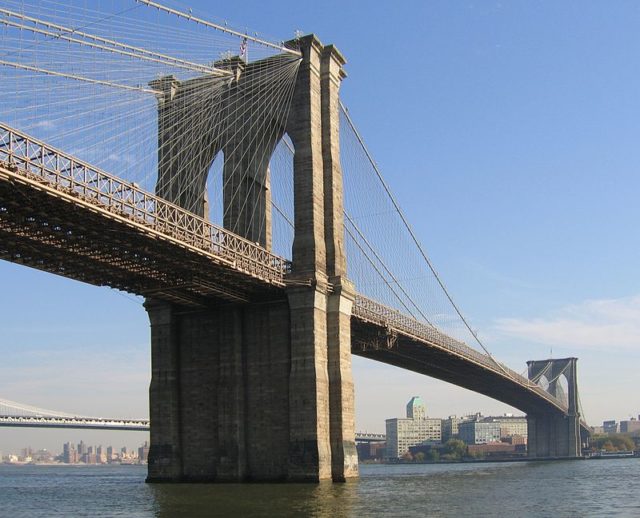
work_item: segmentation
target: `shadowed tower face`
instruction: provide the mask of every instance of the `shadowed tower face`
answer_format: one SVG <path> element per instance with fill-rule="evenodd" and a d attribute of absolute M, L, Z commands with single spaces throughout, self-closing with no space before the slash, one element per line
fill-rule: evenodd
<path fill-rule="evenodd" d="M 271 246 L 271 213 L 269 161 L 278 142 L 286 132 L 294 146 L 294 236 L 289 284 L 286 290 L 243 303 L 217 305 L 214 299 L 206 310 L 187 310 L 179 305 L 148 299 L 146 304 L 152 327 L 152 379 L 150 389 L 151 435 L 148 481 L 343 480 L 358 475 L 355 443 L 353 385 L 351 370 L 351 310 L 356 292 L 345 276 L 342 179 L 339 151 L 339 90 L 345 60 L 333 46 L 323 46 L 313 35 L 294 41 L 302 56 L 279 55 L 249 64 L 234 58 L 217 64 L 232 73 L 223 77 L 202 77 L 181 82 L 167 76 L 152 84 L 163 92 L 158 99 L 159 121 L 158 194 L 206 218 L 206 178 L 211 164 L 219 152 L 224 154 L 223 185 L 223 227 L 267 248 Z"/>
<path fill-rule="evenodd" d="M 158 195 L 202 217 L 208 218 L 207 178 L 211 165 L 220 153 L 224 158 L 223 181 L 223 227 L 270 250 L 271 246 L 271 200 L 269 170 L 269 162 L 275 148 L 285 131 L 299 60 L 296 56 L 278 55 L 249 65 L 238 58 L 226 59 L 216 63 L 216 68 L 228 74 L 194 78 L 181 82 L 170 76 L 150 82 L 153 88 L 163 92 L 158 98 L 158 176 L 156 191 Z"/>

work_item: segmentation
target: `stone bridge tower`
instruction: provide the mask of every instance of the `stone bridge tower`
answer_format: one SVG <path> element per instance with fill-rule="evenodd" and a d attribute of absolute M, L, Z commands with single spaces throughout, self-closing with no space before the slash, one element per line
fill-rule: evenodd
<path fill-rule="evenodd" d="M 581 448 L 582 444 L 578 398 L 577 373 L 577 358 L 567 358 L 563 359 L 552 359 L 527 362 L 528 368 L 528 378 L 536 383 L 544 376 L 550 382 L 546 392 L 559 399 L 563 399 L 566 395 L 568 409 L 566 415 L 561 412 L 552 413 L 528 414 L 528 453 L 530 457 L 577 457 L 581 455 Z M 563 377 L 567 380 L 568 393 L 564 394 L 559 380 Z"/>
<path fill-rule="evenodd" d="M 295 41 L 302 54 L 288 119 L 274 138 L 252 139 L 259 144 L 225 149 L 224 185 L 243 183 L 243 206 L 224 189 L 225 228 L 270 248 L 269 157 L 285 131 L 294 144 L 294 207 L 295 228 L 292 270 L 286 290 L 253 301 L 213 303 L 207 308 L 194 308 L 148 298 L 146 305 L 151 324 L 152 376 L 150 388 L 151 442 L 148 481 L 343 480 L 358 475 L 355 439 L 350 320 L 355 291 L 345 277 L 346 264 L 344 244 L 342 176 L 339 153 L 339 91 L 345 60 L 333 45 L 323 46 L 313 34 Z M 159 163 L 157 192 L 165 198 L 201 215 L 206 213 L 205 181 L 208 169 L 218 149 L 212 147 L 212 135 L 205 131 L 194 139 L 184 140 L 184 127 L 162 124 L 174 114 L 188 126 L 190 109 L 181 92 L 194 88 L 217 88 L 222 99 L 232 89 L 242 87 L 242 79 L 253 73 L 252 64 L 231 60 L 226 64 L 237 73 L 232 81 L 197 84 L 198 78 L 181 83 L 170 77 L 157 80 L 153 86 L 165 93 L 159 100 Z M 229 132 L 247 122 L 210 112 L 210 129 Z M 246 218 L 245 205 L 263 213 L 261 218 Z M 187 168 L 171 153 L 195 157 Z M 223 129 L 215 123 L 222 118 L 230 122 Z M 233 176 L 243 170 L 242 180 Z M 255 102 L 247 96 L 242 102 Z M 247 161 L 246 156 L 262 158 Z"/>

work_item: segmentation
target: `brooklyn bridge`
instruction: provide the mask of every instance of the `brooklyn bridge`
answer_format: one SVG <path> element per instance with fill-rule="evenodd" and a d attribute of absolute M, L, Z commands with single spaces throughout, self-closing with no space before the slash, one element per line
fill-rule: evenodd
<path fill-rule="evenodd" d="M 43 8 L 30 12 L 0 7 L 4 99 L 0 111 L 0 255 L 2 259 L 83 282 L 143 296 L 151 327 L 151 353 L 149 481 L 342 480 L 358 476 L 351 357 L 356 355 L 417 372 L 481 393 L 526 412 L 530 457 L 578 457 L 589 432 L 580 412 L 575 358 L 531 361 L 524 376 L 494 358 L 464 317 L 411 228 L 339 95 L 347 60 L 334 45 L 325 45 L 314 35 L 299 35 L 286 42 L 272 42 L 148 0 L 107 18 Z"/>

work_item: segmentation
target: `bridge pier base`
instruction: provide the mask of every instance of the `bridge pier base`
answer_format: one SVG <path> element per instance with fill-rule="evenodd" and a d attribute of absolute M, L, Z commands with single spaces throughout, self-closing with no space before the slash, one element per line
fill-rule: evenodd
<path fill-rule="evenodd" d="M 193 311 L 167 303 L 146 302 L 151 325 L 152 359 L 152 377 L 150 389 L 151 446 L 149 454 L 148 481 L 212 481 L 281 480 L 287 477 L 289 415 L 289 312 L 286 300 L 264 305 L 253 304 L 223 307 L 213 310 Z"/>
<path fill-rule="evenodd" d="M 350 318 L 350 298 L 341 293 L 328 296 L 324 288 L 302 286 L 288 289 L 288 299 L 259 304 L 228 305 L 196 311 L 166 302 L 147 301 L 146 306 L 151 323 L 152 375 L 150 390 L 151 443 L 148 464 L 148 482 L 316 481 L 332 479 L 340 482 L 357 474 L 353 419 L 353 383 L 351 377 L 350 339 L 332 337 Z"/>
<path fill-rule="evenodd" d="M 288 295 L 291 311 L 291 367 L 289 381 L 289 392 L 290 432 L 288 478 L 299 481 L 317 481 L 331 478 L 331 450 L 329 430 L 329 381 L 327 365 L 326 314 L 326 295 L 314 287 L 296 287 L 288 289 Z"/>
<path fill-rule="evenodd" d="M 330 384 L 330 433 L 332 468 L 333 481 L 344 481 L 358 476 L 358 458 L 355 440 L 355 411 L 354 388 L 351 364 L 351 315 L 355 292 L 352 284 L 344 279 L 332 279 L 333 293 L 328 296 L 327 317 L 328 357 L 328 369 Z"/>
<path fill-rule="evenodd" d="M 580 457 L 581 453 L 580 421 L 578 416 L 565 415 L 559 414 L 544 414 L 533 416 L 527 416 L 528 430 L 528 456 L 534 458 Z"/>

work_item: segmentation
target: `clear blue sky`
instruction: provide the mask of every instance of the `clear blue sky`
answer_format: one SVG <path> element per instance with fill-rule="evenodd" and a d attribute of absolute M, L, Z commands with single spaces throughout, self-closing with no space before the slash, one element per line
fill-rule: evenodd
<path fill-rule="evenodd" d="M 324 43 L 333 43 L 346 55 L 348 78 L 343 82 L 342 97 L 401 204 L 457 302 L 495 355 L 515 370 L 522 371 L 528 358 L 579 356 L 580 393 L 587 419 L 594 425 L 607 418 L 623 419 L 640 413 L 636 389 L 640 352 L 640 248 L 638 239 L 640 175 L 640 6 L 635 2 L 465 2 L 431 1 L 390 3 L 356 2 L 227 2 L 213 8 L 209 2 L 194 1 L 189 4 L 237 27 L 247 27 L 280 40 L 292 38 L 294 31 L 315 32 Z M 149 374 L 148 322 L 139 300 L 107 289 L 87 286 L 6 263 L 0 263 L 0 354 L 0 397 L 73 412 L 132 417 L 146 415 Z M 357 429 L 383 431 L 385 418 L 401 415 L 410 396 L 422 395 L 431 417 L 479 411 L 486 413 L 510 411 L 496 401 L 414 374 L 355 358 Z M 0 449 L 30 445 L 61 448 L 46 432 L 0 432 Z M 98 442 L 129 443 L 120 436 Z M 70 439 L 89 436 L 85 431 L 65 435 Z"/>

